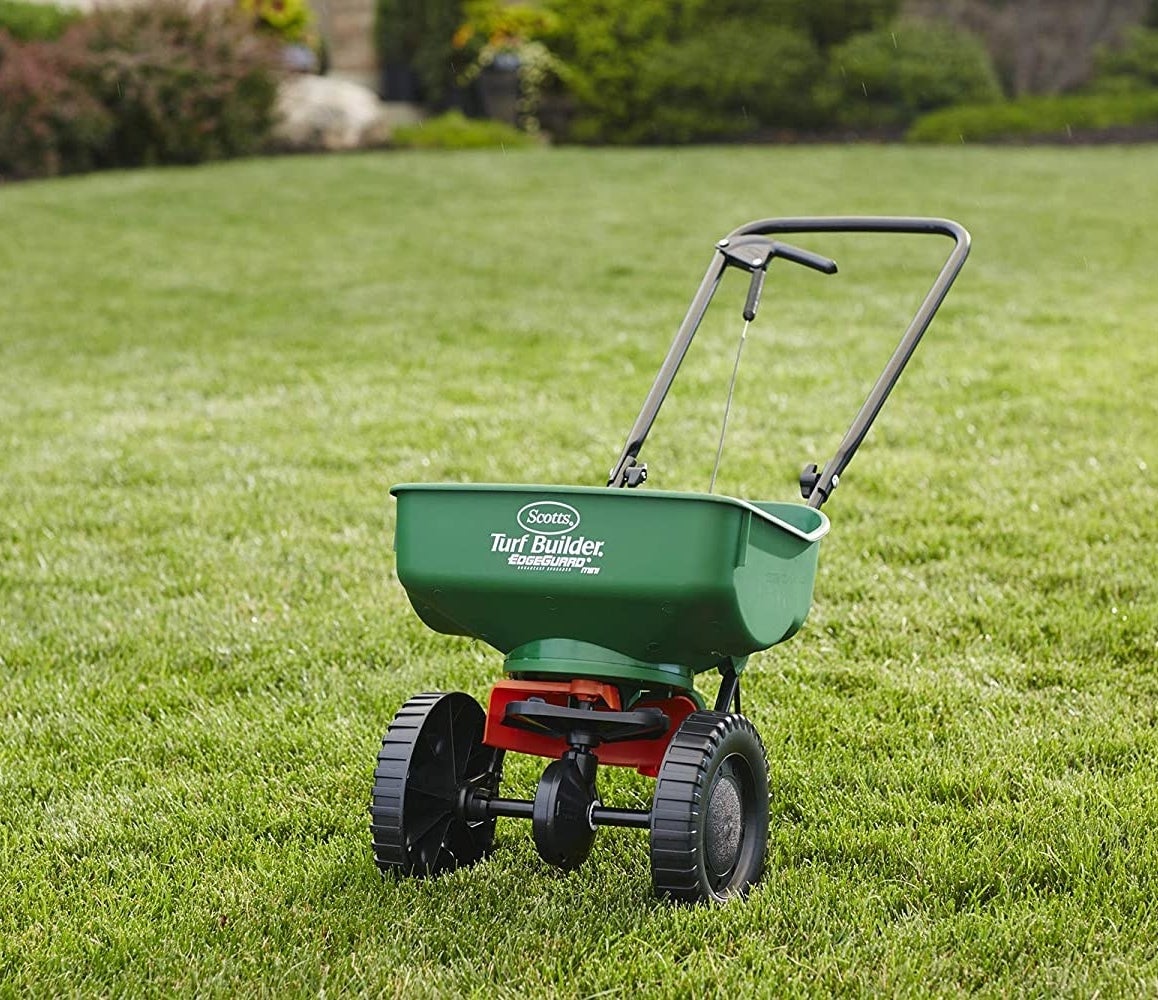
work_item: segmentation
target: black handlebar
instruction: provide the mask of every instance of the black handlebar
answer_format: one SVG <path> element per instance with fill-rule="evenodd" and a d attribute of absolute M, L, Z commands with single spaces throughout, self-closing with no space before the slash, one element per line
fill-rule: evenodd
<path fill-rule="evenodd" d="M 777 240 L 768 239 L 759 234 L 743 234 L 737 237 L 726 237 L 715 245 L 728 264 L 745 270 L 766 269 L 776 257 L 803 265 L 826 274 L 837 273 L 837 262 L 818 254 Z"/>
<path fill-rule="evenodd" d="M 757 311 L 767 269 L 774 259 L 779 258 L 803 265 L 828 274 L 836 273 L 837 267 L 835 261 L 803 249 L 758 235 L 743 235 L 735 239 L 723 238 L 716 245 L 726 264 L 750 272 L 752 276 L 742 318 L 749 322 L 754 319 Z"/>
<path fill-rule="evenodd" d="M 775 246 L 774 252 L 776 256 L 827 274 L 836 274 L 838 269 L 835 261 L 819 254 L 778 241 L 773 241 Z"/>
<path fill-rule="evenodd" d="M 838 485 L 839 478 L 859 447 L 968 256 L 971 238 L 966 228 L 948 219 L 912 217 L 801 217 L 758 220 L 740 227 L 716 244 L 716 251 L 607 482 L 612 487 L 634 486 L 646 479 L 646 469 L 635 462 L 727 266 L 737 266 L 753 274 L 744 311 L 746 321 L 754 317 L 762 289 L 764 271 L 776 256 L 829 274 L 837 272 L 834 260 L 767 237 L 783 233 L 881 233 L 945 235 L 954 240 L 955 245 L 885 368 L 846 433 L 835 454 L 819 473 L 808 469 L 801 481 L 808 505 L 819 509 Z"/>

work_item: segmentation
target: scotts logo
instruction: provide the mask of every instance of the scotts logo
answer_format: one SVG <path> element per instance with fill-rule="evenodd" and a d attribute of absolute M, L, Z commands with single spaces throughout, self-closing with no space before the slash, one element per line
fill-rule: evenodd
<path fill-rule="evenodd" d="M 569 505 L 558 501 L 539 501 L 525 505 L 517 514 L 517 522 L 524 530 L 541 535 L 559 535 L 571 532 L 578 528 L 581 519 L 577 510 Z"/>
<path fill-rule="evenodd" d="M 588 576 L 600 575 L 606 541 L 575 533 L 582 521 L 579 512 L 569 504 L 554 500 L 540 500 L 525 505 L 517 511 L 516 520 L 522 534 L 510 535 L 503 531 L 489 531 L 489 551 L 518 571 L 566 573 Z"/>

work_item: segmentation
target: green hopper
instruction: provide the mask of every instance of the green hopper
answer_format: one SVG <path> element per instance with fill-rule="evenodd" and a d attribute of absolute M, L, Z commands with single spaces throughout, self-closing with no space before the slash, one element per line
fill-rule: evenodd
<path fill-rule="evenodd" d="M 402 485 L 392 489 L 398 500 L 397 573 L 421 619 L 434 630 L 481 639 L 506 655 L 506 670 L 513 675 L 560 675 L 612 680 L 638 688 L 692 688 L 693 674 L 714 668 L 735 669 L 752 653 L 787 639 L 801 627 L 810 607 L 820 537 L 829 529 L 824 513 L 800 504 L 747 502 L 714 495 L 600 488 L 467 485 Z"/>

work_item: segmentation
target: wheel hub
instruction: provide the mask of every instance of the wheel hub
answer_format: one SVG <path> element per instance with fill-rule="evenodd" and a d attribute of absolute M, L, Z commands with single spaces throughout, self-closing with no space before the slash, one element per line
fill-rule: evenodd
<path fill-rule="evenodd" d="M 735 778 L 730 775 L 720 775 L 714 785 L 708 802 L 705 844 L 706 859 L 711 872 L 717 876 L 724 876 L 733 869 L 736 863 L 743 838 L 744 814 L 741 790 Z"/>

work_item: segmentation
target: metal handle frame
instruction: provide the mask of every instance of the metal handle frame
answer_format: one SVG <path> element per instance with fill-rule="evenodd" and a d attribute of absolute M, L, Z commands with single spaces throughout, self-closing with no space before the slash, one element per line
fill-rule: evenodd
<path fill-rule="evenodd" d="M 942 235 L 952 238 L 955 244 L 883 371 L 846 432 L 835 453 L 820 473 L 806 499 L 808 506 L 818 508 L 828 499 L 873 423 L 956 278 L 969 253 L 971 238 L 966 228 L 951 220 L 934 218 L 878 216 L 794 217 L 758 220 L 739 227 L 718 243 L 715 253 L 664 360 L 606 484 L 611 487 L 635 486 L 646 477 L 636 460 L 729 262 L 724 251 L 729 241 L 743 236 L 794 233 L 878 233 Z"/>

